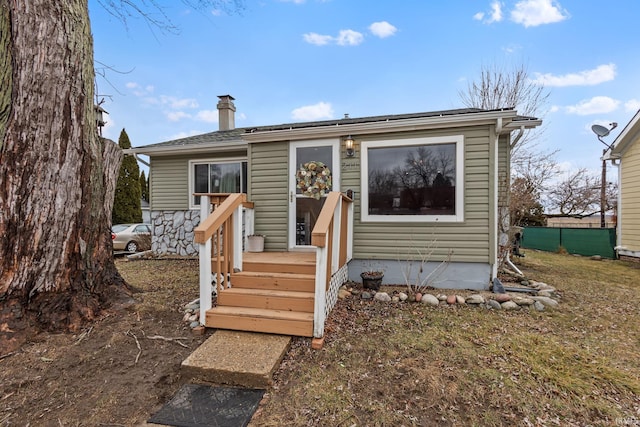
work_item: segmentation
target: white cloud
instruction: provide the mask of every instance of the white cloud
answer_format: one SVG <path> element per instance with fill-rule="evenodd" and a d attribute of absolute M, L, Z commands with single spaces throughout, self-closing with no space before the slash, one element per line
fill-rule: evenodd
<path fill-rule="evenodd" d="M 327 45 L 333 41 L 333 37 L 332 37 L 328 35 L 323 35 L 315 33 L 307 33 L 303 35 L 304 40 L 308 43 L 319 46 Z"/>
<path fill-rule="evenodd" d="M 313 105 L 305 106 L 297 108 L 292 111 L 292 118 L 296 120 L 312 121 L 316 120 L 325 119 L 329 119 L 333 117 L 333 109 L 330 103 L 322 102 Z"/>
<path fill-rule="evenodd" d="M 510 54 L 514 53 L 522 49 L 522 46 L 517 44 L 509 44 L 509 45 L 502 47 L 502 49 L 505 53 Z"/>
<path fill-rule="evenodd" d="M 575 105 L 566 107 L 566 111 L 570 114 L 585 115 L 609 113 L 617 109 L 620 103 L 620 101 L 614 99 L 606 96 L 597 96 L 590 99 L 582 101 Z"/>
<path fill-rule="evenodd" d="M 626 111 L 631 112 L 635 112 L 639 110 L 640 110 L 640 100 L 636 99 L 632 99 L 624 103 L 625 109 Z"/>
<path fill-rule="evenodd" d="M 135 96 L 140 97 L 147 97 L 151 94 L 152 94 L 154 90 L 154 86 L 150 85 L 145 86 L 144 88 L 139 84 L 136 82 L 128 82 L 125 84 L 126 88 L 130 89 Z"/>
<path fill-rule="evenodd" d="M 162 95 L 160 98 L 160 104 L 167 105 L 171 108 L 177 109 L 186 108 L 196 108 L 200 105 L 198 103 L 195 99 L 189 98 L 184 98 L 182 99 L 170 96 L 166 96 Z"/>
<path fill-rule="evenodd" d="M 103 135 L 106 138 L 111 139 L 115 141 L 119 138 L 119 134 L 121 130 L 122 129 L 116 129 L 116 123 L 112 120 L 110 120 L 108 115 L 109 114 L 105 115 L 105 124 L 102 129 Z"/>
<path fill-rule="evenodd" d="M 533 27 L 546 24 L 561 22 L 569 17 L 568 12 L 562 8 L 558 2 L 554 0 L 522 0 L 515 4 L 515 9 L 511 11 L 511 20 L 526 27 Z"/>
<path fill-rule="evenodd" d="M 346 30 L 340 30 L 338 36 L 334 37 L 327 35 L 323 35 L 315 33 L 307 33 L 303 35 L 304 40 L 308 43 L 320 46 L 334 43 L 343 46 L 355 46 L 361 44 L 364 40 L 364 34 L 348 29 Z"/>
<path fill-rule="evenodd" d="M 613 80 L 614 80 L 616 73 L 616 65 L 611 63 L 609 64 L 601 65 L 592 70 L 586 70 L 575 73 L 571 73 L 557 76 L 549 73 L 545 74 L 538 73 L 534 73 L 535 76 L 534 83 L 554 87 L 577 86 L 590 86 Z"/>
<path fill-rule="evenodd" d="M 341 30 L 336 40 L 337 44 L 343 46 L 353 46 L 361 44 L 364 40 L 364 36 L 360 33 L 352 30 Z"/>
<path fill-rule="evenodd" d="M 473 17 L 474 20 L 482 21 L 484 23 L 489 24 L 502 21 L 503 17 L 502 12 L 502 3 L 496 0 L 491 3 L 491 10 L 489 14 L 483 13 L 485 12 L 480 12 L 476 13 Z"/>
<path fill-rule="evenodd" d="M 196 119 L 202 121 L 210 123 L 214 123 L 218 121 L 219 117 L 218 110 L 200 110 L 196 115 Z"/>
<path fill-rule="evenodd" d="M 191 117 L 192 116 L 187 113 L 180 111 L 177 111 L 173 112 L 166 112 L 166 116 L 169 121 L 176 122 L 182 120 L 182 119 L 191 118 Z"/>
<path fill-rule="evenodd" d="M 561 107 L 554 105 L 550 107 L 549 112 L 550 113 L 554 113 L 559 111 Z"/>
<path fill-rule="evenodd" d="M 369 27 L 370 32 L 374 35 L 380 38 L 384 38 L 392 36 L 397 32 L 397 28 L 391 24 L 386 21 L 382 21 L 380 22 L 376 22 L 372 23 Z"/>

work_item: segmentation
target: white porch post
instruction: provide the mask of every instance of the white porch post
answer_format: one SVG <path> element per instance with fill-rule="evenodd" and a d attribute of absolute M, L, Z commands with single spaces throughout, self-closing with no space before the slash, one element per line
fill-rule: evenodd
<path fill-rule="evenodd" d="M 353 233 L 354 211 L 354 203 L 348 203 L 347 212 L 348 212 L 347 223 L 347 249 L 346 256 L 347 254 L 346 260 L 347 264 L 352 258 L 353 254 Z"/>
<path fill-rule="evenodd" d="M 332 276 L 341 266 L 339 265 L 340 259 L 340 249 L 342 226 L 342 203 L 341 198 L 335 210 L 333 218 L 332 249 L 331 269 L 330 270 Z"/>
<path fill-rule="evenodd" d="M 232 218 L 234 233 L 234 250 L 233 257 L 234 263 L 233 268 L 235 269 L 242 270 L 243 257 L 243 243 L 244 239 L 243 232 L 243 206 L 241 205 L 236 208 Z"/>
<path fill-rule="evenodd" d="M 248 236 L 253 235 L 254 233 L 254 209 L 246 208 L 244 212 L 245 217 L 244 224 L 244 246 L 248 245 Z"/>
<path fill-rule="evenodd" d="M 316 268 L 315 291 L 314 314 L 313 334 L 315 338 L 321 338 L 324 333 L 324 326 L 326 318 L 325 310 L 326 304 L 326 292 L 325 288 L 327 279 L 326 275 L 328 259 L 327 255 L 328 235 L 325 239 L 325 243 L 324 247 L 316 247 Z"/>
<path fill-rule="evenodd" d="M 212 277 L 211 269 L 212 249 L 212 242 L 210 237 L 204 244 L 199 244 L 199 284 L 200 306 L 200 316 L 199 320 L 201 325 L 205 324 L 206 311 L 212 307 L 212 289 L 211 285 Z M 200 222 L 204 221 L 209 216 L 210 202 L 209 196 L 201 196 Z"/>

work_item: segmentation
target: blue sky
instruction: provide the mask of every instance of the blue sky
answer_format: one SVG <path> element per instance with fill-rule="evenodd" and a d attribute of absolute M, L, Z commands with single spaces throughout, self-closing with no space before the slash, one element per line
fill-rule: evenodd
<path fill-rule="evenodd" d="M 217 95 L 230 94 L 235 97 L 237 127 L 340 118 L 347 112 L 351 117 L 419 112 L 463 107 L 458 93 L 478 77 L 482 66 L 510 68 L 524 63 L 532 79 L 543 84 L 551 93 L 548 105 L 540 115 L 547 126 L 538 146 L 545 150 L 560 149 L 557 159 L 566 168 L 586 167 L 597 172 L 603 147 L 589 129 L 594 124 L 620 123 L 606 140 L 610 143 L 640 107 L 640 48 L 638 24 L 640 0 L 503 0 L 458 0 L 436 1 L 408 0 L 246 0 L 246 8 L 240 13 L 230 14 L 215 8 L 195 12 L 177 0 L 160 2 L 180 34 L 163 33 L 140 18 L 130 17 L 125 25 L 100 7 L 98 0 L 89 1 L 98 70 L 98 93 L 105 98 L 104 108 L 109 112 L 104 135 L 115 140 L 125 127 L 134 147 L 217 130 Z"/>

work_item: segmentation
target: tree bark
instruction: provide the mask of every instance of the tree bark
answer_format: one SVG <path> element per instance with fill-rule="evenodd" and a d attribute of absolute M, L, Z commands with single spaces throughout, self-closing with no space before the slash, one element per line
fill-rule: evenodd
<path fill-rule="evenodd" d="M 32 320 L 38 327 L 53 330 L 73 330 L 94 317 L 127 287 L 114 265 L 110 232 L 111 214 L 116 178 L 122 155 L 115 142 L 99 138 L 94 115 L 94 89 L 93 44 L 86 0 L 0 0 L 0 288 L 0 334 L 4 332 L 5 343 L 17 338 L 6 334 L 18 333 L 19 325 Z"/>

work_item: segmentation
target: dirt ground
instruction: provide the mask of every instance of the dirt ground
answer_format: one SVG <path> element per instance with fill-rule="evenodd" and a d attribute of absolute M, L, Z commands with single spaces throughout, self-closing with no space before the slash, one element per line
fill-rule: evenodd
<path fill-rule="evenodd" d="M 153 274 L 138 274 L 136 270 L 143 263 L 118 260 L 118 267 L 127 280 L 141 288 L 142 292 L 134 295 L 139 302 L 126 310 L 105 312 L 103 317 L 77 334 L 58 334 L 42 333 L 26 344 L 18 351 L 0 360 L 0 426 L 131 426 L 143 423 L 171 397 L 187 380 L 180 376 L 180 364 L 206 337 L 193 335 L 183 320 L 182 306 L 198 297 L 197 261 L 191 262 L 193 268 L 183 269 L 185 261 L 144 261 L 145 266 L 151 264 Z"/>

